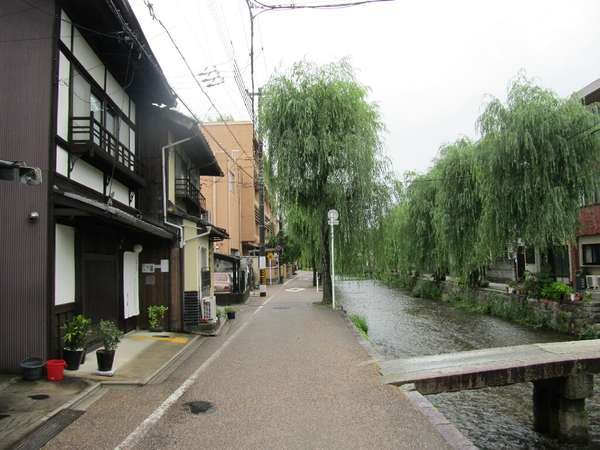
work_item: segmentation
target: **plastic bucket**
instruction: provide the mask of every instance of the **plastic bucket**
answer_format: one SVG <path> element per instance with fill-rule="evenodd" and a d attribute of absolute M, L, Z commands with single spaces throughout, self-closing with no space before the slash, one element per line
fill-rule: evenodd
<path fill-rule="evenodd" d="M 33 381 L 38 380 L 42 378 L 42 370 L 44 365 L 44 361 L 40 358 L 32 357 L 33 358 L 28 358 L 22 361 L 20 365 L 21 369 L 22 369 L 23 379 L 29 381 Z"/>
<path fill-rule="evenodd" d="M 64 379 L 64 369 L 66 365 L 65 361 L 61 359 L 52 359 L 47 361 L 47 379 L 50 381 L 60 381 Z"/>

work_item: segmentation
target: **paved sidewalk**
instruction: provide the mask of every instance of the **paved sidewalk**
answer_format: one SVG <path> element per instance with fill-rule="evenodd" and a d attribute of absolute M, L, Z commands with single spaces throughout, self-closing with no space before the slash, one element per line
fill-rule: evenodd
<path fill-rule="evenodd" d="M 382 385 L 377 370 L 342 314 L 314 304 L 318 299 L 307 273 L 303 273 L 285 288 L 304 288 L 295 292 L 282 290 L 249 320 L 246 326 L 207 364 L 195 383 L 171 406 L 157 422 L 147 427 L 146 432 L 129 441 L 135 448 L 144 449 L 251 448 L 256 449 L 279 448 L 375 448 L 379 449 L 406 448 L 444 449 L 449 447 L 432 426 L 414 407 L 404 394 L 394 387 Z M 214 405 L 214 411 L 193 415 L 185 403 L 193 401 L 207 401 Z"/>

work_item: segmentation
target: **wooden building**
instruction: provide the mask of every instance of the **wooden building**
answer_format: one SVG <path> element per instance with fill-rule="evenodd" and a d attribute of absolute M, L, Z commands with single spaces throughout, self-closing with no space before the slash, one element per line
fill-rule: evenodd
<path fill-rule="evenodd" d="M 183 327 L 183 291 L 199 292 L 211 288 L 199 267 L 200 242 L 227 238 L 226 231 L 210 225 L 205 217 L 201 194 L 192 177 L 222 174 L 196 123 L 170 110 L 177 102 L 127 1 L 32 0 L 34 5 L 26 9 L 20 0 L 2 0 L 0 4 L 0 160 L 23 161 L 42 170 L 43 184 L 30 186 L 0 181 L 0 246 L 3 250 L 0 262 L 0 370 L 16 370 L 20 361 L 28 356 L 58 357 L 62 346 L 60 326 L 76 313 L 83 313 L 95 320 L 112 319 L 125 331 L 145 325 L 145 308 L 150 304 L 169 305 L 169 324 L 174 330 Z M 185 155 L 187 178 L 178 169 L 175 154 Z M 168 166 L 167 177 L 163 177 L 163 154 L 168 154 Z M 179 146 L 167 147 L 178 139 L 187 139 Z M 210 268 L 210 253 L 205 266 Z"/>

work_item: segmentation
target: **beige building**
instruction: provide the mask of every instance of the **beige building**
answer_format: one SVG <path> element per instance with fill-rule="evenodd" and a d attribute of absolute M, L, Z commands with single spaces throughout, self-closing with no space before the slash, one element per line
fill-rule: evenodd
<path fill-rule="evenodd" d="M 201 190 L 205 193 L 207 210 L 210 216 L 209 221 L 219 227 L 227 229 L 230 239 L 215 244 L 215 251 L 222 254 L 247 255 L 259 246 L 259 232 L 258 221 L 259 213 L 258 168 L 253 152 L 253 125 L 248 120 L 238 122 L 227 122 L 203 123 L 202 130 L 224 174 L 224 178 L 201 176 Z M 278 231 L 277 222 L 271 211 L 267 195 L 265 207 L 266 240 Z"/>

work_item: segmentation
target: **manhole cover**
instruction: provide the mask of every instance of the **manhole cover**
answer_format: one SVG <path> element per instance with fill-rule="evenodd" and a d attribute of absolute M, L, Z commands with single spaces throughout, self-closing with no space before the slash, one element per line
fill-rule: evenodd
<path fill-rule="evenodd" d="M 189 409 L 192 414 L 196 414 L 210 413 L 214 412 L 216 408 L 213 403 L 205 401 L 193 401 L 191 402 L 187 402 L 186 405 Z"/>
<path fill-rule="evenodd" d="M 7 418 L 8 418 L 11 416 L 7 414 L 0 414 L 0 420 Z"/>
<path fill-rule="evenodd" d="M 44 394 L 34 394 L 36 395 L 31 395 L 28 397 L 34 400 L 42 400 L 47 399 L 51 396 Z"/>
<path fill-rule="evenodd" d="M 288 306 L 275 306 L 271 309 L 283 310 L 287 310 L 291 308 Z"/>

